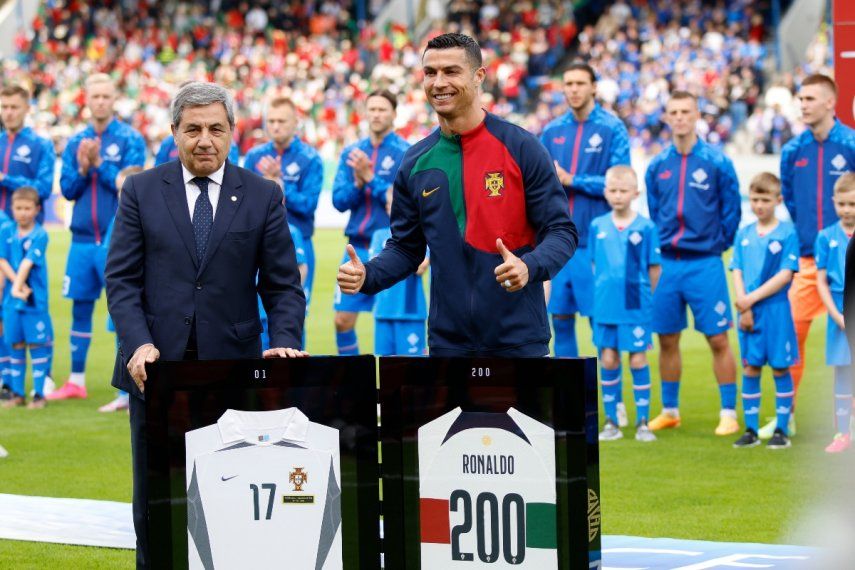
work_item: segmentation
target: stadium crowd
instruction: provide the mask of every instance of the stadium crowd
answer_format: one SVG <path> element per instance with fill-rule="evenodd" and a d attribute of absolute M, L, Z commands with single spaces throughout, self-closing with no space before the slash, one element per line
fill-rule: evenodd
<path fill-rule="evenodd" d="M 71 337 L 72 371 L 68 382 L 46 399 L 85 398 L 85 362 L 93 327 L 92 314 L 103 285 L 103 250 L 108 242 L 122 179 L 146 165 L 163 143 L 171 144 L 169 103 L 179 85 L 192 81 L 219 83 L 233 90 L 237 111 L 234 140 L 243 165 L 282 186 L 309 299 L 316 261 L 312 241 L 314 215 L 324 178 L 321 158 L 339 161 L 332 189 L 334 207 L 352 216 L 345 231 L 351 246 L 343 260 L 375 255 L 388 237 L 391 183 L 409 145 L 427 134 L 433 124 L 431 105 L 422 89 L 421 48 L 404 27 L 393 25 L 383 33 L 355 22 L 349 3 L 327 0 L 316 5 L 222 2 L 216 9 L 191 2 L 44 3 L 31 36 L 18 38 L 18 58 L 3 61 L 8 88 L 0 92 L 6 131 L 0 140 L 3 163 L 1 209 L 6 212 L 6 246 L 0 245 L 0 269 L 12 284 L 13 303 L 37 297 L 39 311 L 47 306 L 41 260 L 21 255 L 35 243 L 13 235 L 39 227 L 37 206 L 23 226 L 16 209 L 21 202 L 38 205 L 45 195 L 40 189 L 17 194 L 46 177 L 21 178 L 10 170 L 61 158 L 60 191 L 73 204 L 72 240 L 63 295 L 73 300 Z M 855 138 L 823 108 L 837 90 L 831 79 L 811 72 L 825 65 L 828 56 L 816 42 L 807 68 L 763 88 L 766 32 L 760 10 L 746 1 L 614 3 L 598 23 L 577 31 L 568 2 L 455 1 L 427 38 L 447 28 L 479 36 L 487 72 L 482 88 L 484 108 L 541 136 L 569 198 L 569 209 L 579 229 L 579 247 L 563 281 L 555 275 L 551 301 L 556 354 L 569 357 L 575 348 L 575 314 L 589 317 L 581 291 L 593 292 L 593 273 L 582 286 L 572 281 L 589 268 L 600 232 L 587 236 L 615 205 L 604 197 L 612 167 L 629 166 L 631 149 L 656 155 L 645 178 L 652 221 L 643 230 L 661 234 L 665 275 L 710 276 L 719 288 L 706 302 L 683 298 L 666 325 L 655 325 L 665 311 L 653 315 L 653 326 L 628 331 L 647 347 L 651 328 L 660 334 L 664 413 L 650 422 L 652 431 L 680 426 L 677 404 L 680 377 L 679 340 L 687 301 L 711 347 L 714 372 L 723 396 L 719 436 L 736 432 L 736 365 L 726 336 L 733 323 L 720 253 L 731 247 L 740 218 L 739 183 L 723 147 L 744 124 L 759 152 L 784 152 L 780 182 L 766 184 L 766 193 L 784 200 L 795 220 L 792 184 L 809 166 L 806 158 L 794 159 L 820 133 L 834 143 L 833 177 L 820 184 L 819 222 L 840 218 L 836 181 L 855 163 Z M 28 348 L 40 379 L 33 404 L 44 405 L 43 384 L 51 370 L 50 342 L 54 331 L 47 320 L 21 321 L 6 357 L 11 406 L 26 403 L 21 387 Z M 356 314 L 372 309 L 374 301 L 366 296 L 344 297 L 336 294 L 336 337 L 339 355 L 357 353 Z M 401 333 L 392 324 L 385 334 L 404 338 L 384 353 L 423 354 L 425 307 L 422 302 Z M 801 354 L 810 323 L 824 305 L 834 316 L 831 292 L 794 324 Z M 818 223 L 800 220 L 801 259 L 812 258 Z M 778 447 L 787 447 L 789 411 L 770 424 Z M 720 205 L 701 197 L 683 207 L 686 183 L 720 198 Z M 617 175 L 626 195 L 638 195 L 638 179 L 630 170 Z M 647 362 L 632 367 L 633 382 L 650 390 Z M 22 127 L 24 103 L 8 114 L 20 98 L 33 101 L 32 129 Z M 620 359 L 602 373 L 614 387 L 621 377 Z M 778 391 L 793 398 L 802 369 Z M 43 281 L 38 293 L 21 274 L 23 266 Z M 102 411 L 126 408 L 128 394 L 122 394 Z M 848 431 L 840 428 L 837 449 L 849 448 Z M 737 299 L 737 312 L 751 311 L 751 302 Z M 788 111 L 798 100 L 802 108 L 801 121 Z M 43 145 L 37 133 L 49 133 L 55 147 Z M 617 429 L 618 417 L 611 413 L 607 427 Z M 573 54 L 590 63 L 566 63 Z M 649 432 L 638 434 L 640 441 L 654 441 Z M 789 272 L 806 272 L 800 261 Z M 594 328 L 597 346 L 605 333 Z M 802 93 L 808 87 L 823 97 Z"/>

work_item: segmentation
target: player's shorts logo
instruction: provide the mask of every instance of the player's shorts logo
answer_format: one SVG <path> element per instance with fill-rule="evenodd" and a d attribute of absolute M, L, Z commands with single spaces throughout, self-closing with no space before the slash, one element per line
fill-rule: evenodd
<path fill-rule="evenodd" d="M 294 487 L 293 492 L 301 492 L 303 491 L 302 487 L 308 482 L 308 473 L 304 471 L 304 468 L 300 467 L 295 467 L 293 471 L 290 472 L 289 477 L 289 483 L 293 484 Z"/>
<path fill-rule="evenodd" d="M 497 172 L 489 172 L 485 174 L 485 189 L 489 191 L 488 197 L 502 197 L 501 190 L 504 190 L 504 180 L 502 170 Z"/>

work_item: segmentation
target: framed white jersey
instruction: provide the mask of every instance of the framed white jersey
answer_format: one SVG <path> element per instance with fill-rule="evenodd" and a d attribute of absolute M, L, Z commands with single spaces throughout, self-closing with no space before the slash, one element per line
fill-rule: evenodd
<path fill-rule="evenodd" d="M 419 428 L 418 439 L 419 498 L 422 570 L 466 569 L 511 567 L 543 570 L 557 567 L 556 485 L 555 433 L 552 428 L 529 417 L 512 407 L 505 413 L 465 412 L 458 407 Z"/>
<path fill-rule="evenodd" d="M 288 568 L 311 570 L 336 570 L 343 569 L 341 527 L 341 479 L 338 429 L 311 422 L 299 409 L 295 408 L 261 412 L 227 410 L 215 424 L 187 432 L 185 436 L 186 450 L 187 525 L 189 569 Z"/>

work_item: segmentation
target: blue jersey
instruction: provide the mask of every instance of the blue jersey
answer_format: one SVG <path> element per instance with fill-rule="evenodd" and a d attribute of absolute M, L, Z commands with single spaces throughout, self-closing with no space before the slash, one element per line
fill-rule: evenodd
<path fill-rule="evenodd" d="M 48 273 L 46 253 L 48 242 L 48 234 L 40 224 L 36 223 L 35 227 L 28 233 L 22 236 L 15 225 L 5 232 L 5 239 L 0 245 L 0 258 L 5 259 L 17 274 L 23 260 L 28 259 L 32 261 L 33 265 L 26 283 L 32 290 L 32 294 L 26 302 L 26 312 L 48 312 Z M 10 295 L 4 298 L 4 303 L 9 303 L 16 300 Z"/>
<path fill-rule="evenodd" d="M 755 222 L 740 229 L 735 238 L 733 256 L 730 266 L 730 270 L 741 270 L 746 293 L 750 293 L 758 288 L 782 270 L 798 271 L 799 244 L 795 228 L 791 222 L 781 222 L 771 231 L 762 235 L 758 233 L 758 224 Z M 788 302 L 788 296 L 789 284 L 774 294 L 762 300 L 758 305 L 776 302 Z"/>
<path fill-rule="evenodd" d="M 314 231 L 314 219 L 323 182 L 323 163 L 317 151 L 305 142 L 295 137 L 287 149 L 281 152 L 277 151 L 272 142 L 253 147 L 246 155 L 243 167 L 260 174 L 257 165 L 261 158 L 267 156 L 276 158 L 280 162 L 282 175 L 281 184 L 285 197 L 285 204 L 289 222 L 298 227 L 305 239 L 310 239 Z"/>
<path fill-rule="evenodd" d="M 385 137 L 378 146 L 374 146 L 369 138 L 365 138 L 343 150 L 334 181 L 332 198 L 334 207 L 341 212 L 350 211 L 350 217 L 344 233 L 351 239 L 368 245 L 375 230 L 389 227 L 389 217 L 386 211 L 386 192 L 392 185 L 404 155 L 410 145 L 393 131 Z M 355 185 L 353 169 L 347 165 L 348 155 L 356 147 L 369 156 L 374 165 L 374 180 L 360 188 Z"/>
<path fill-rule="evenodd" d="M 672 145 L 651 160 L 645 178 L 650 218 L 658 226 L 663 255 L 682 257 L 719 255 L 732 245 L 741 215 L 741 201 L 737 178 L 732 162 L 720 151 L 699 139 L 688 155 L 682 155 Z"/>
<path fill-rule="evenodd" d="M 53 144 L 50 140 L 39 136 L 29 127 L 25 127 L 12 136 L 7 132 L 0 133 L 0 157 L 2 157 L 2 166 L 3 178 L 0 182 L 0 210 L 11 216 L 12 194 L 18 188 L 28 186 L 36 189 L 43 205 L 52 194 L 56 156 Z M 43 221 L 45 214 L 44 209 L 38 215 L 38 221 Z"/>
<path fill-rule="evenodd" d="M 173 136 L 167 136 L 162 142 L 156 154 L 154 166 L 158 166 L 167 162 L 179 159 L 177 146 Z M 238 145 L 233 142 L 229 150 L 228 160 L 238 166 L 239 156 L 239 152 Z"/>
<path fill-rule="evenodd" d="M 655 225 L 648 219 L 639 214 L 626 228 L 618 229 L 610 213 L 594 219 L 591 224 L 589 248 L 594 266 L 594 306 L 593 321 L 603 324 L 628 324 L 637 325 L 650 323 L 652 319 L 652 294 L 649 273 L 650 266 L 661 264 L 658 234 Z"/>
<path fill-rule="evenodd" d="M 817 236 L 815 244 L 815 251 L 816 265 L 819 270 L 825 269 L 827 273 L 827 279 L 831 292 L 842 294 L 844 290 L 845 268 L 846 251 L 851 236 L 844 231 L 842 225 L 838 222 L 820 231 Z"/>
<path fill-rule="evenodd" d="M 91 125 L 75 135 L 70 139 L 63 153 L 60 185 L 63 196 L 74 203 L 71 223 L 72 241 L 99 244 L 103 241 L 104 233 L 115 215 L 118 203 L 116 180 L 118 173 L 125 168 L 132 166 L 143 167 L 145 160 L 145 143 L 143 137 L 129 125 L 114 118 L 102 133 L 97 134 Z M 80 175 L 77 154 L 78 148 L 83 138 L 100 139 L 101 167 L 90 167 L 85 177 Z"/>
<path fill-rule="evenodd" d="M 819 231 L 833 224 L 838 220 L 833 203 L 833 187 L 839 176 L 852 170 L 855 165 L 855 130 L 837 120 L 824 142 L 817 142 L 810 130 L 806 130 L 799 136 L 790 140 L 782 150 L 780 170 L 784 202 L 796 226 L 803 257 L 814 255 L 814 245 Z"/>
<path fill-rule="evenodd" d="M 379 292 L 375 296 L 374 314 L 376 319 L 403 320 L 424 320 L 427 316 L 427 312 L 422 277 L 412 274 L 401 281 L 389 288 Z M 387 241 L 391 236 L 391 231 L 388 227 L 374 232 L 369 250 L 369 258 L 374 258 L 382 251 Z"/>
<path fill-rule="evenodd" d="M 579 231 L 579 248 L 587 247 L 588 241 L 587 231 L 592 220 L 611 211 L 604 197 L 605 173 L 611 167 L 617 165 L 630 165 L 630 148 L 627 130 L 621 120 L 603 109 L 597 103 L 586 120 L 578 122 L 571 111 L 548 124 L 541 135 L 541 141 L 553 159 L 573 176 L 572 185 L 564 188 L 568 196 L 570 214 Z"/>

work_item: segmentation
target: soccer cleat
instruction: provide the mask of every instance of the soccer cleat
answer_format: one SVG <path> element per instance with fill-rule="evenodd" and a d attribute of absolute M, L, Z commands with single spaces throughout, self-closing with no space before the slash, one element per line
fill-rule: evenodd
<path fill-rule="evenodd" d="M 605 424 L 603 428 L 598 437 L 600 441 L 612 441 L 620 439 L 624 436 L 623 435 L 618 426 L 609 419 Z"/>
<path fill-rule="evenodd" d="M 739 432 L 740 428 L 737 419 L 728 414 L 723 413 L 720 417 L 720 421 L 715 430 L 715 435 L 722 436 L 732 435 Z"/>
<path fill-rule="evenodd" d="M 757 433 L 751 428 L 747 428 L 744 434 L 735 442 L 734 441 L 733 447 L 738 449 L 758 446 L 761 443 Z"/>
<path fill-rule="evenodd" d="M 655 435 L 648 426 L 646 421 L 641 421 L 638 425 L 635 437 L 636 440 L 642 442 L 652 442 L 657 440 Z"/>
<path fill-rule="evenodd" d="M 56 387 L 54 382 L 49 376 L 45 376 L 45 382 L 43 388 L 43 394 L 45 397 L 49 395 L 54 392 Z M 31 398 L 35 398 L 35 389 L 32 389 L 29 394 Z"/>
<path fill-rule="evenodd" d="M 26 405 L 26 399 L 22 396 L 18 396 L 13 394 L 12 397 L 2 403 L 2 408 L 7 409 L 17 407 L 21 407 Z"/>
<path fill-rule="evenodd" d="M 63 386 L 50 394 L 46 397 L 49 401 L 73 399 L 87 399 L 87 389 L 83 386 L 79 386 L 71 382 L 66 382 Z"/>
<path fill-rule="evenodd" d="M 776 428 L 772 436 L 769 440 L 766 445 L 767 449 L 783 449 L 791 447 L 791 443 L 789 437 L 784 433 L 782 429 Z"/>
<path fill-rule="evenodd" d="M 37 395 L 35 395 L 31 401 L 27 405 L 27 409 L 41 409 L 45 408 L 46 404 L 45 397 Z"/>
<path fill-rule="evenodd" d="M 664 429 L 675 428 L 679 427 L 681 423 L 680 417 L 664 412 L 662 412 L 655 418 L 648 423 L 648 426 L 651 431 L 656 431 Z"/>
<path fill-rule="evenodd" d="M 851 447 L 851 436 L 848 434 L 837 433 L 834 437 L 833 441 L 824 449 L 828 453 L 839 453 L 845 451 Z"/>
<path fill-rule="evenodd" d="M 773 417 L 773 418 L 761 427 L 758 432 L 758 435 L 761 440 L 768 440 L 773 436 L 774 432 L 777 427 L 777 419 Z"/>
<path fill-rule="evenodd" d="M 4 385 L 0 390 L 0 401 L 6 401 L 13 397 L 13 393 L 9 387 Z"/>
<path fill-rule="evenodd" d="M 129 396 L 117 396 L 114 400 L 106 404 L 99 407 L 97 411 L 104 413 L 109 413 L 124 410 L 129 408 Z"/>
<path fill-rule="evenodd" d="M 616 406 L 616 413 L 618 422 L 618 426 L 622 428 L 629 425 L 627 413 L 626 408 L 624 402 L 618 402 Z"/>

